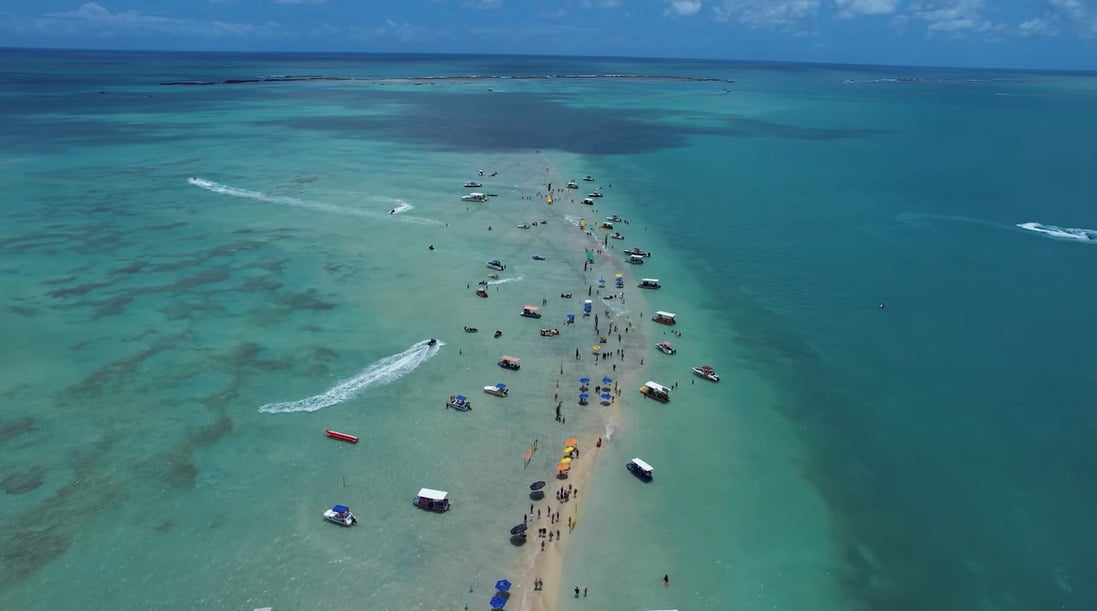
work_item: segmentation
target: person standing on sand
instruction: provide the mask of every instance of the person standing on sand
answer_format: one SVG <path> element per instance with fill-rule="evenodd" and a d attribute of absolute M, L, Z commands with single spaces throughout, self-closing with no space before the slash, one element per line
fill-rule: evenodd
<path fill-rule="evenodd" d="M 665 574 L 663 578 L 663 582 L 665 587 L 669 587 L 669 575 Z"/>
<path fill-rule="evenodd" d="M 578 586 L 577 585 L 574 589 L 575 594 L 575 598 L 579 598 L 580 590 Z"/>

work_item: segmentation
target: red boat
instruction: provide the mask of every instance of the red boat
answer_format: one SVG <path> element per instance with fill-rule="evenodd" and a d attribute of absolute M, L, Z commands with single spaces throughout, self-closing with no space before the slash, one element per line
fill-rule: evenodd
<path fill-rule="evenodd" d="M 325 429 L 326 435 L 330 438 L 336 439 L 352 443 L 357 443 L 359 439 L 357 436 L 335 431 L 329 429 Z"/>

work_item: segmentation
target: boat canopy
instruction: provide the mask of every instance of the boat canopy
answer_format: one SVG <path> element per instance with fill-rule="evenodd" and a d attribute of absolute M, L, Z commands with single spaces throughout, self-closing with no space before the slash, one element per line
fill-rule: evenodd
<path fill-rule="evenodd" d="M 467 397 L 463 395 L 456 395 L 455 397 L 456 401 L 462 402 L 467 401 Z"/>
<path fill-rule="evenodd" d="M 502 390 L 506 389 L 506 384 L 502 383 L 498 383 L 493 387 Z"/>
<path fill-rule="evenodd" d="M 426 488 L 421 488 L 418 494 L 418 497 L 438 501 L 442 501 L 446 500 L 448 496 L 448 492 Z"/>
<path fill-rule="evenodd" d="M 659 279 L 651 278 L 642 278 L 641 281 L 642 284 L 651 285 L 657 285 L 661 282 L 660 281 Z"/>
<path fill-rule="evenodd" d="M 332 507 L 332 511 L 338 514 L 343 514 L 349 512 L 349 507 L 342 505 L 335 505 Z"/>
<path fill-rule="evenodd" d="M 537 311 L 541 308 L 537 306 L 528 305 L 524 305 L 522 310 L 529 311 Z"/>
<path fill-rule="evenodd" d="M 648 473 L 653 472 L 653 467 L 649 464 L 639 458 L 634 458 L 629 462 L 631 462 L 644 471 Z"/>
<path fill-rule="evenodd" d="M 514 362 L 518 362 L 521 360 L 517 357 L 516 357 L 505 355 L 503 355 L 499 358 L 502 360 Z"/>
<path fill-rule="evenodd" d="M 662 311 L 655 312 L 655 316 L 663 318 L 674 319 L 676 316 L 676 314 L 668 312 Z"/>
<path fill-rule="evenodd" d="M 649 381 L 644 384 L 648 388 L 655 391 L 669 394 L 669 388 L 666 387 L 653 381 Z"/>

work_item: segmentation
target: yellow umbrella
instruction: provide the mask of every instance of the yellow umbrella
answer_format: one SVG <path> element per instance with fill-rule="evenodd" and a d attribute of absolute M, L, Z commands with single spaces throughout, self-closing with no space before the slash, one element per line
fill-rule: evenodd
<path fill-rule="evenodd" d="M 560 464 L 564 464 L 565 465 L 571 462 L 573 458 L 569 457 L 565 457 L 561 459 Z"/>
<path fill-rule="evenodd" d="M 592 350 L 596 351 L 600 350 L 600 345 L 595 344 L 595 345 L 592 346 Z"/>
<path fill-rule="evenodd" d="M 616 273 L 615 276 L 615 278 L 622 278 L 623 276 L 623 274 L 621 273 Z"/>
<path fill-rule="evenodd" d="M 564 448 L 563 453 L 565 454 L 569 454 L 575 451 L 575 447 L 573 446 L 568 446 Z"/>

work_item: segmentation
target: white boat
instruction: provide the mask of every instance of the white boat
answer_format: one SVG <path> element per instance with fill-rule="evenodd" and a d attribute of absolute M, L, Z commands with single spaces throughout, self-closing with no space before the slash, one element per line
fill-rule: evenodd
<path fill-rule="evenodd" d="M 464 184 L 465 189 L 466 188 L 481 188 L 483 185 L 480 183 L 473 181 L 471 181 Z"/>
<path fill-rule="evenodd" d="M 527 223 L 521 223 L 516 225 L 517 228 L 524 229 L 530 229 L 531 225 Z"/>
<path fill-rule="evenodd" d="M 627 255 L 632 255 L 644 257 L 650 257 L 651 253 L 638 248 L 633 248 L 622 251 Z"/>
<path fill-rule="evenodd" d="M 589 205 L 593 206 L 594 204 L 594 200 L 590 198 L 586 198 L 580 201 L 580 203 L 585 205 Z"/>
<path fill-rule="evenodd" d="M 473 192 L 468 194 L 461 197 L 462 200 L 466 201 L 479 202 L 486 202 L 488 197 L 485 193 Z"/>
<path fill-rule="evenodd" d="M 422 488 L 412 501 L 414 505 L 421 508 L 439 512 L 444 512 L 450 509 L 451 504 L 446 491 Z"/>
<path fill-rule="evenodd" d="M 452 395 L 446 403 L 446 407 L 454 409 L 458 411 L 471 411 L 471 403 L 464 395 Z"/>
<path fill-rule="evenodd" d="M 578 189 L 578 185 L 576 181 L 574 180 L 570 180 L 565 186 L 569 189 Z"/>
<path fill-rule="evenodd" d="M 666 387 L 653 381 L 648 381 L 641 387 L 640 392 L 649 398 L 651 398 L 664 403 L 669 402 L 669 388 Z"/>
<path fill-rule="evenodd" d="M 612 222 L 621 222 L 624 220 L 617 214 L 606 217 L 606 220 Z"/>
<path fill-rule="evenodd" d="M 634 254 L 629 254 L 626 262 L 630 264 L 639 265 L 644 264 L 644 257 L 640 255 Z"/>
<path fill-rule="evenodd" d="M 324 511 L 323 516 L 328 521 L 341 525 L 349 527 L 357 523 L 356 518 L 347 506 L 343 505 L 335 505 L 330 509 Z"/>
<path fill-rule="evenodd" d="M 615 233 L 609 235 L 610 238 L 619 240 L 623 240 L 624 236 L 619 232 L 615 232 Z"/>
<path fill-rule="evenodd" d="M 700 365 L 702 366 L 693 367 L 692 370 L 698 376 L 713 382 L 719 382 L 720 377 L 716 371 L 709 365 Z"/>
<path fill-rule="evenodd" d="M 603 193 L 599 191 L 593 191 L 588 194 L 588 197 L 593 198 L 598 198 L 603 197 Z"/>
<path fill-rule="evenodd" d="M 499 271 L 503 271 L 506 269 L 506 265 L 501 262 L 502 261 L 496 259 L 496 260 L 487 261 L 486 266 L 489 268 L 494 269 Z"/>
<path fill-rule="evenodd" d="M 646 289 L 657 289 L 661 288 L 660 280 L 652 278 L 643 278 L 638 285 L 639 288 Z"/>
<path fill-rule="evenodd" d="M 671 355 L 676 354 L 676 349 L 668 342 L 663 341 L 656 344 L 658 349 L 665 354 Z"/>
<path fill-rule="evenodd" d="M 634 458 L 626 464 L 626 468 L 635 475 L 640 478 L 646 480 L 652 479 L 653 473 L 653 467 L 645 461 L 639 458 Z"/>
<path fill-rule="evenodd" d="M 500 397 L 505 397 L 509 394 L 509 390 L 505 384 L 501 383 L 497 383 L 496 385 L 488 386 L 484 386 L 483 389 L 485 393 Z"/>
<path fill-rule="evenodd" d="M 676 314 L 663 311 L 657 311 L 651 318 L 652 321 L 660 324 L 671 325 L 676 325 Z"/>
<path fill-rule="evenodd" d="M 594 180 L 594 178 L 592 176 L 588 175 L 583 177 L 583 180 L 587 182 L 593 182 Z"/>

